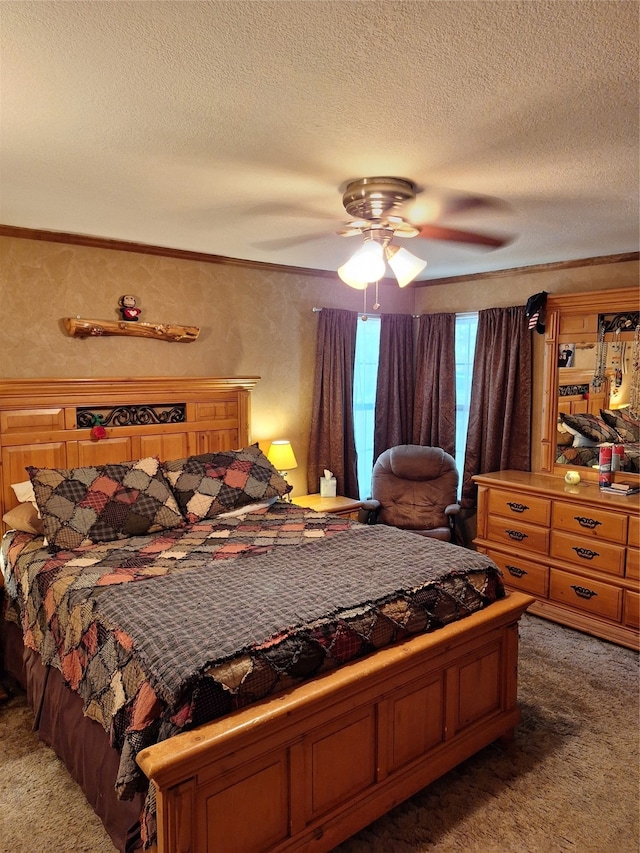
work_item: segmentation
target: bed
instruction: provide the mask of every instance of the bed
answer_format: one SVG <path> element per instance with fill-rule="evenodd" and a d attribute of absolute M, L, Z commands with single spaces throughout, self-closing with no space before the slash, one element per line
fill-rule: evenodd
<path fill-rule="evenodd" d="M 143 846 L 161 851 L 328 850 L 496 738 L 509 736 L 521 718 L 517 703 L 517 621 L 532 599 L 520 594 L 505 595 L 499 571 L 484 555 L 398 531 L 313 512 L 289 502 L 286 484 L 249 439 L 249 395 L 257 377 L 243 379 L 13 380 L 0 382 L 0 429 L 3 514 L 25 511 L 13 487 L 29 474 L 47 536 L 11 525 L 2 542 L 2 562 L 6 585 L 3 639 L 6 669 L 25 685 L 40 735 L 65 761 L 120 851 Z M 86 534 L 87 497 L 69 499 L 80 477 L 96 507 L 96 492 L 121 495 L 112 482 L 134 484 L 146 501 L 115 510 L 111 502 Z M 49 513 L 61 519 L 61 505 L 73 504 L 74 523 L 52 523 Z"/>

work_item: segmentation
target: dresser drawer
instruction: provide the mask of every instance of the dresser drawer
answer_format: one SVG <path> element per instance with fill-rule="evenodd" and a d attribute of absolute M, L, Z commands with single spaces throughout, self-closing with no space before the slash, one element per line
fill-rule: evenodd
<path fill-rule="evenodd" d="M 633 579 L 640 579 L 640 516 L 634 514 L 629 516 L 627 557 L 626 562 L 626 577 Z"/>
<path fill-rule="evenodd" d="M 628 626 L 636 629 L 640 628 L 640 593 L 635 592 L 625 589 L 624 600 L 623 623 Z"/>
<path fill-rule="evenodd" d="M 521 519 L 526 522 L 543 525 L 548 527 L 551 519 L 551 502 L 546 498 L 524 495 L 520 492 L 514 491 L 492 490 L 489 495 L 489 514 L 511 518 Z"/>
<path fill-rule="evenodd" d="M 640 552 L 637 546 L 629 545 L 627 549 L 626 558 L 626 566 L 625 577 L 636 580 L 640 579 Z"/>
<path fill-rule="evenodd" d="M 575 609 L 618 622 L 621 622 L 623 593 L 621 588 L 552 568 L 550 572 L 550 584 L 549 599 L 554 602 L 569 606 Z"/>
<path fill-rule="evenodd" d="M 551 538 L 551 557 L 572 563 L 588 569 L 622 577 L 625 569 L 625 548 L 608 542 L 589 540 L 570 534 L 553 530 Z"/>
<path fill-rule="evenodd" d="M 549 540 L 549 533 L 547 529 L 524 522 L 517 518 L 509 519 L 497 516 L 490 516 L 488 524 L 488 538 L 493 542 L 507 543 L 514 549 L 514 553 L 520 554 L 524 550 L 545 556 L 548 554 Z"/>
<path fill-rule="evenodd" d="M 526 560 L 522 560 L 517 557 L 511 557 L 489 549 L 487 554 L 499 567 L 503 571 L 504 581 L 509 587 L 541 597 L 546 598 L 548 593 L 549 573 L 549 568 Z"/>
<path fill-rule="evenodd" d="M 627 515 L 623 513 L 617 513 L 597 508 L 586 508 L 574 503 L 555 502 L 553 506 L 552 521 L 553 528 L 563 530 L 577 534 L 581 537 L 603 539 L 622 544 L 627 542 Z"/>

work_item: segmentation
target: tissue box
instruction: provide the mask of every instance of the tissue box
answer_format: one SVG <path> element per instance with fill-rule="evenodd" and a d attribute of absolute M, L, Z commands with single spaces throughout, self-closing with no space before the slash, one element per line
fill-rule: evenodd
<path fill-rule="evenodd" d="M 336 478 L 334 477 L 329 478 L 325 477 L 320 477 L 320 497 L 336 497 Z"/>

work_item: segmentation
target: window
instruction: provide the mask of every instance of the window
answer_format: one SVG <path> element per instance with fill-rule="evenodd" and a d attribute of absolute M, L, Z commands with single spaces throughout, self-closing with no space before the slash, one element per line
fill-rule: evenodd
<path fill-rule="evenodd" d="M 456 314 L 455 329 L 456 411 L 456 428 L 455 451 L 456 465 L 460 476 L 459 481 L 458 496 L 460 497 L 462 485 L 462 479 L 469 415 L 474 356 L 478 322 L 478 313 Z"/>
<path fill-rule="evenodd" d="M 371 494 L 371 475 L 373 466 L 374 418 L 381 321 L 379 317 L 368 316 L 367 320 L 360 319 L 357 328 L 354 374 L 353 405 L 355 441 L 358 460 L 357 471 L 360 499 L 368 499 Z"/>
<path fill-rule="evenodd" d="M 360 320 L 357 327 L 353 398 L 355 439 L 358 462 L 357 470 L 360 498 L 365 499 L 371 495 L 371 475 L 373 464 L 374 418 L 380 335 L 380 317 L 369 316 L 367 320 Z M 462 486 L 462 477 L 469 413 L 473 366 L 478 320 L 478 313 L 456 314 L 455 329 L 456 417 L 455 458 L 460 477 L 459 492 Z"/>

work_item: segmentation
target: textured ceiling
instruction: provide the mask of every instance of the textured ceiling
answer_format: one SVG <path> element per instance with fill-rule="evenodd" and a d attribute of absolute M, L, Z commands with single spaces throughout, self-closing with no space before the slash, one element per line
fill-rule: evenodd
<path fill-rule="evenodd" d="M 355 250 L 359 237 L 343 238 L 334 233 L 347 219 L 340 192 L 346 180 L 371 175 L 399 175 L 430 188 L 494 195 L 508 203 L 497 210 L 451 214 L 445 225 L 513 237 L 508 246 L 494 251 L 416 238 L 403 245 L 428 260 L 425 279 L 637 251 L 639 246 L 638 2 L 549 1 L 396 2 L 392 0 L 164 2 L 14 2 L 0 2 L 1 75 L 0 222 L 9 225 L 90 235 L 306 268 L 334 269 Z"/>

